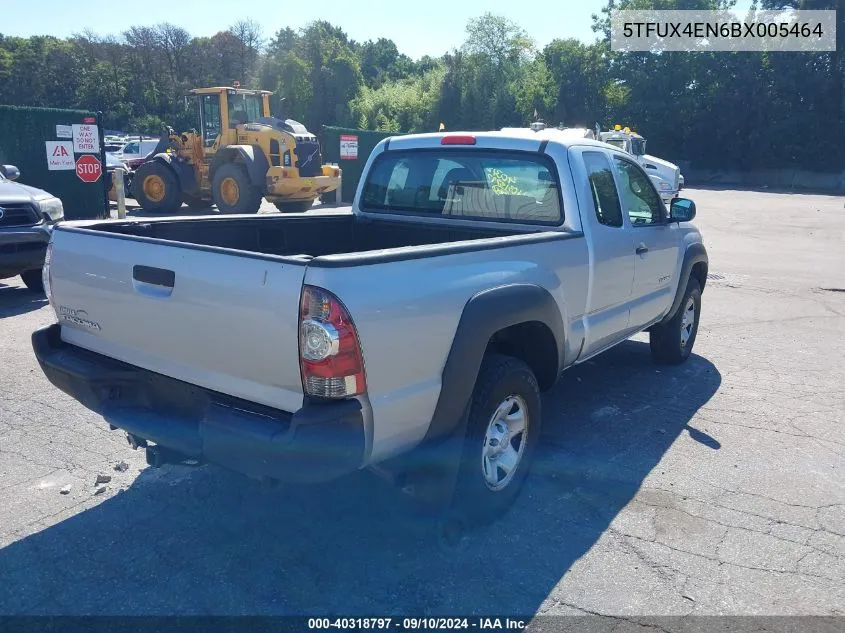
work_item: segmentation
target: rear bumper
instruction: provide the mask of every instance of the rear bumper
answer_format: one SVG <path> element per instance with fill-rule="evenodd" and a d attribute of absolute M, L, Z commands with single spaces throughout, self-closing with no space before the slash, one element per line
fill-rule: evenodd
<path fill-rule="evenodd" d="M 264 477 L 293 482 L 315 482 L 332 480 L 362 467 L 365 448 L 364 422 L 360 403 L 354 399 L 324 404 L 309 403 L 293 414 L 239 400 L 130 365 L 63 342 L 60 337 L 60 325 L 55 324 L 32 333 L 32 342 L 36 357 L 50 382 L 105 418 L 110 424 L 142 438 L 191 457 L 217 464 L 254 477 Z"/>
<path fill-rule="evenodd" d="M 43 266 L 47 245 L 50 239 L 50 229 L 45 225 L 40 226 L 4 229 L 0 231 L 0 278 L 17 275 L 27 270 L 38 269 Z"/>

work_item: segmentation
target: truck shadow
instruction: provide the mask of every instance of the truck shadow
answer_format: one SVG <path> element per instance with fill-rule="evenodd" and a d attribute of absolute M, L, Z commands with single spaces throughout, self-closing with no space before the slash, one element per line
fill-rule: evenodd
<path fill-rule="evenodd" d="M 0 318 L 5 318 L 19 315 L 37 310 L 46 305 L 47 301 L 44 294 L 31 291 L 23 285 L 15 286 L 0 281 Z M 4 280 L 8 282 L 12 280 Z"/>
<path fill-rule="evenodd" d="M 265 491 L 258 485 L 216 468 L 175 466 L 143 470 L 127 491 L 0 550 L 0 568 L 7 591 L 0 592 L 0 613 L 95 614 L 281 614 L 316 615 L 533 614 L 576 561 L 590 550 L 681 433 L 687 432 L 707 450 L 718 450 L 719 441 L 690 426 L 691 418 L 717 391 L 722 377 L 712 363 L 696 355 L 680 367 L 657 367 L 651 363 L 647 343 L 630 341 L 568 372 L 560 384 L 544 397 L 545 439 L 533 472 L 513 510 L 494 524 L 473 532 L 459 548 L 439 547 L 434 518 L 417 511 L 414 502 L 365 471 L 333 484 Z"/>

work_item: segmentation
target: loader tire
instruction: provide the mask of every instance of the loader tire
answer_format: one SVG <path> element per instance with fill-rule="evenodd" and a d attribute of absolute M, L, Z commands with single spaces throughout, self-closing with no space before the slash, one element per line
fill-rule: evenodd
<path fill-rule="evenodd" d="M 252 184 L 245 166 L 238 163 L 226 163 L 216 170 L 213 177 L 212 194 L 215 204 L 221 213 L 234 214 L 242 214 L 257 213 L 261 205 L 262 195 L 260 188 Z"/>
<path fill-rule="evenodd" d="M 132 195 L 145 211 L 161 213 L 176 213 L 181 206 L 182 196 L 177 176 L 167 164 L 156 160 L 143 163 L 135 172 L 132 182 Z"/>

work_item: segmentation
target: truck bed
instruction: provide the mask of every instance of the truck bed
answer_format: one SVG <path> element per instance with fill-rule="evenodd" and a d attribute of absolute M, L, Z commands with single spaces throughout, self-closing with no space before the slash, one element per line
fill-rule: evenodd
<path fill-rule="evenodd" d="M 567 238 L 566 233 L 493 227 L 361 218 L 353 215 L 272 215 L 262 216 L 222 216 L 61 224 L 53 234 L 54 254 L 50 271 L 52 282 L 51 301 L 59 317 L 62 341 L 147 370 L 251 402 L 290 412 L 298 410 L 303 400 L 298 361 L 298 308 L 303 284 L 373 284 L 377 278 L 392 287 L 409 279 L 408 266 L 419 268 L 416 260 L 453 257 Z M 378 265 L 381 272 L 372 276 L 356 267 Z M 341 290 L 341 294 L 354 303 L 359 294 Z M 333 282 L 328 282 L 320 271 L 332 271 Z"/>
<path fill-rule="evenodd" d="M 355 253 L 410 246 L 430 245 L 517 235 L 527 231 L 511 227 L 491 228 L 472 226 L 461 226 L 364 218 L 350 214 L 338 215 L 325 215 L 289 216 L 272 214 L 249 217 L 217 217 L 164 219 L 151 222 L 144 221 L 110 222 L 88 225 L 86 229 L 209 247 L 217 247 L 277 256 L 293 256 L 310 259 L 323 256 Z M 426 249 L 426 255 L 436 254 Z"/>

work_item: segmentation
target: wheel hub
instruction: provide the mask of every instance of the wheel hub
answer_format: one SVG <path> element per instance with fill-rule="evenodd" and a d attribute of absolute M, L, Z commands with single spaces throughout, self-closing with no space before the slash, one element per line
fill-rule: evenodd
<path fill-rule="evenodd" d="M 161 177 L 157 175 L 149 175 L 144 180 L 142 188 L 145 196 L 152 202 L 157 203 L 161 202 L 164 198 L 165 194 L 165 184 Z"/>
<path fill-rule="evenodd" d="M 512 481 L 522 460 L 526 444 L 527 430 L 529 421 L 526 402 L 521 396 L 511 395 L 504 399 L 495 410 L 488 424 L 483 441 L 481 461 L 482 476 L 488 488 L 494 491 L 502 490 Z"/>
<path fill-rule="evenodd" d="M 228 177 L 223 179 L 220 186 L 220 191 L 223 201 L 228 205 L 236 205 L 239 199 L 239 187 L 237 182 L 234 178 Z"/>
<path fill-rule="evenodd" d="M 694 299 L 690 297 L 685 307 L 681 320 L 681 333 L 680 337 L 681 341 L 681 346 L 685 347 L 691 337 L 693 328 L 695 323 L 695 304 Z"/>

